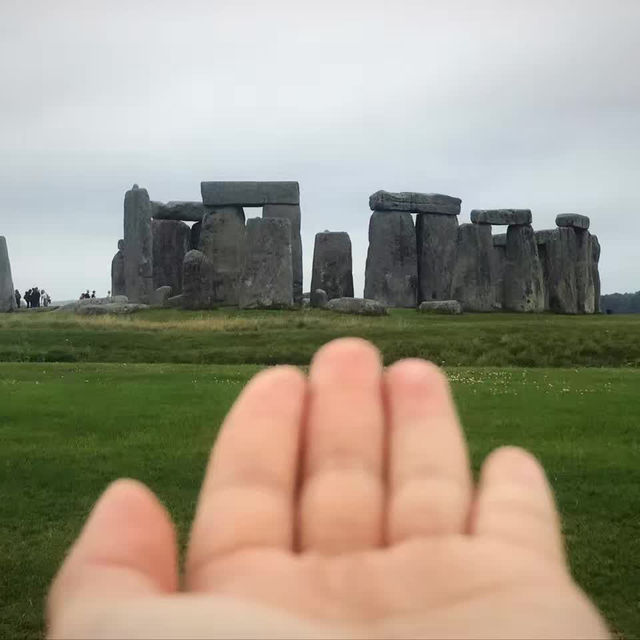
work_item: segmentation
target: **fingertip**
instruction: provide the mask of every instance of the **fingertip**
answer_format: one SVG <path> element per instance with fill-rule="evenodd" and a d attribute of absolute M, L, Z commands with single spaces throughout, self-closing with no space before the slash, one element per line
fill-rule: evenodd
<path fill-rule="evenodd" d="M 432 362 L 417 358 L 406 358 L 398 361 L 388 367 L 385 373 L 388 380 L 393 384 L 398 384 L 412 387 L 419 386 L 423 389 L 444 388 L 448 389 L 449 385 L 448 379 L 444 371 Z"/>
<path fill-rule="evenodd" d="M 327 361 L 338 365 L 341 363 L 348 365 L 355 361 L 370 361 L 373 366 L 382 367 L 382 358 L 379 350 L 370 342 L 364 339 L 356 337 L 346 337 L 333 340 L 320 347 L 312 359 L 312 367 L 316 366 L 320 363 Z"/>
<path fill-rule="evenodd" d="M 521 447 L 509 445 L 500 447 L 492 451 L 486 458 L 482 468 L 482 477 L 489 480 L 496 476 L 503 478 L 508 478 L 515 482 L 522 484 L 547 485 L 547 476 L 541 464 L 533 454 Z"/>

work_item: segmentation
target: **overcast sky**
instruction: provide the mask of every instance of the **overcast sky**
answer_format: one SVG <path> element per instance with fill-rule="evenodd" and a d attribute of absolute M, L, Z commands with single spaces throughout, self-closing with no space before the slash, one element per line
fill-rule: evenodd
<path fill-rule="evenodd" d="M 122 231 L 123 194 L 135 182 L 148 189 L 152 200 L 200 200 L 200 180 L 296 180 L 300 181 L 306 291 L 309 286 L 314 234 L 325 229 L 349 231 L 353 242 L 356 294 L 362 294 L 369 214 L 368 196 L 377 189 L 439 192 L 463 198 L 461 222 L 468 221 L 471 208 L 513 207 L 532 208 L 535 229 L 551 228 L 558 212 L 586 213 L 602 245 L 601 271 L 603 292 L 640 290 L 640 0 L 227 0 L 56 0 L 0 0 L 0 234 L 7 238 L 16 286 L 21 290 L 37 284 L 58 299 L 76 298 L 87 287 L 103 295 L 110 287 L 110 264 Z M 248 217 L 260 215 L 259 209 L 246 209 Z"/>

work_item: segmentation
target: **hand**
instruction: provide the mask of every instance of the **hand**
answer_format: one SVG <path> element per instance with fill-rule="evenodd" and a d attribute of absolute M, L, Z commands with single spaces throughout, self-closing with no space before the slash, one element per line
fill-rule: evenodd
<path fill-rule="evenodd" d="M 52 637 L 99 638 L 131 637 L 424 638 L 608 637 L 603 620 L 572 580 L 567 569 L 556 510 L 543 470 L 531 455 L 514 447 L 496 450 L 484 463 L 478 488 L 474 489 L 464 440 L 445 377 L 435 366 L 420 360 L 404 360 L 383 371 L 377 350 L 359 339 L 341 339 L 324 346 L 314 357 L 308 380 L 294 367 L 279 367 L 260 373 L 248 384 L 227 417 L 214 448 L 202 488 L 190 539 L 182 590 L 179 586 L 175 534 L 168 515 L 150 490 L 133 481 L 119 480 L 102 496 L 56 578 L 49 597 L 49 632 Z"/>

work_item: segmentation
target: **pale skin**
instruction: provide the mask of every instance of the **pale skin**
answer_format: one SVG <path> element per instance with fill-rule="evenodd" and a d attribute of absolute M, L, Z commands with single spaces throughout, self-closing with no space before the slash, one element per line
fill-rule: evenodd
<path fill-rule="evenodd" d="M 179 572 L 175 534 L 169 515 L 150 490 L 133 480 L 120 480 L 111 485 L 99 500 L 52 585 L 47 604 L 50 638 L 234 638 L 608 638 L 608 632 L 600 615 L 569 575 L 553 496 L 540 464 L 525 450 L 509 447 L 494 451 L 485 461 L 476 487 L 471 476 L 466 445 L 444 373 L 422 360 L 403 360 L 384 370 L 375 347 L 359 339 L 340 339 L 322 347 L 314 358 L 307 378 L 294 367 L 279 367 L 259 373 L 246 387 L 227 417 L 213 450 L 199 498 L 183 573 Z"/>

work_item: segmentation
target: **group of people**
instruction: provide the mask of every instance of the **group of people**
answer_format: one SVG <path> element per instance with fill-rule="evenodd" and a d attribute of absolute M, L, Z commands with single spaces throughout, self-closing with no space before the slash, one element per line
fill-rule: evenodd
<path fill-rule="evenodd" d="M 96 292 L 94 289 L 90 295 L 89 290 L 85 290 L 87 291 L 83 293 L 80 296 L 80 300 L 87 299 L 91 299 L 96 298 Z"/>
<path fill-rule="evenodd" d="M 21 299 L 24 298 L 27 308 L 48 307 L 51 302 L 51 298 L 47 292 L 43 289 L 41 290 L 36 286 L 26 291 L 22 297 L 18 289 L 15 290 L 16 307 L 20 308 L 21 304 Z"/>

